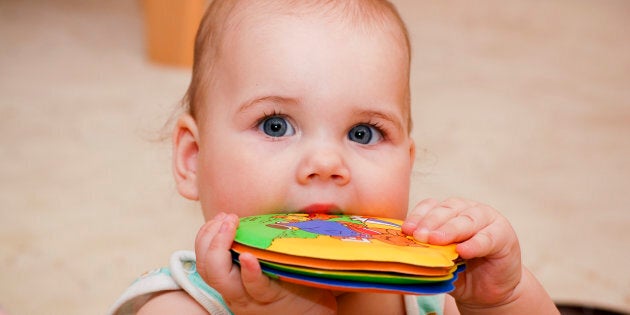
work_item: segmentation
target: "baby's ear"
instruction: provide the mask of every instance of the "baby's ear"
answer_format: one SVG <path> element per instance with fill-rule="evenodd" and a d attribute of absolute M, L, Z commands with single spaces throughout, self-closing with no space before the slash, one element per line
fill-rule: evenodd
<path fill-rule="evenodd" d="M 198 146 L 198 129 L 195 121 L 189 114 L 183 114 L 178 120 L 173 132 L 173 137 L 172 141 L 173 147 L 173 171 L 178 191 L 185 198 L 193 200 L 198 200 L 197 173 L 197 161 L 199 149 Z"/>

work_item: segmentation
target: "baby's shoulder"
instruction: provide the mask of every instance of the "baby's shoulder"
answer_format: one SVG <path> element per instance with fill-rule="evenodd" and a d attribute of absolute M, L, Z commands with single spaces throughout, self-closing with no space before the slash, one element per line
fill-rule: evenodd
<path fill-rule="evenodd" d="M 157 294 L 151 298 L 138 310 L 137 315 L 143 315 L 150 314 L 154 315 L 167 314 L 181 314 L 204 315 L 208 315 L 209 313 L 187 293 L 182 290 L 176 290 L 172 291 L 168 291 Z"/>
<path fill-rule="evenodd" d="M 168 313 L 228 315 L 230 311 L 219 293 L 204 282 L 196 270 L 196 262 L 194 253 L 190 251 L 178 251 L 171 256 L 168 267 L 156 269 L 145 273 L 130 286 L 113 305 L 108 314 L 112 315 L 133 314 L 157 314 Z M 168 310 L 181 310 L 176 312 Z"/>

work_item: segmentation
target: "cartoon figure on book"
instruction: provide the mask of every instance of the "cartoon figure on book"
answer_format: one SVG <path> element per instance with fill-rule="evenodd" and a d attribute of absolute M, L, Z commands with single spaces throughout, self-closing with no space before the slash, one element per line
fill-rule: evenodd
<path fill-rule="evenodd" d="M 411 53 L 407 29 L 393 5 L 383 0 L 215 0 L 210 4 L 197 33 L 192 78 L 173 132 L 173 172 L 179 193 L 187 199 L 198 200 L 206 222 L 198 232 L 194 251 L 175 252 L 168 267 L 139 278 L 112 307 L 110 314 L 536 314 L 555 314 L 559 313 L 543 287 L 522 264 L 518 239 L 508 220 L 487 204 L 460 198 L 437 200 L 429 198 L 408 209 L 410 182 L 416 147 L 410 136 L 411 125 L 409 76 Z M 342 279 L 311 280 L 320 270 L 319 266 L 286 265 L 256 257 L 270 252 L 251 246 L 247 250 L 235 251 L 245 246 L 237 241 L 245 234 L 256 234 L 256 227 L 245 225 L 245 217 L 290 213 L 356 216 L 399 220 L 402 236 L 432 247 L 408 247 L 426 251 L 409 262 L 428 272 L 447 270 L 452 273 L 440 276 L 410 274 L 397 276 L 395 284 L 382 284 L 384 289 L 356 287 L 366 283 L 347 279 L 357 277 L 381 280 L 390 276 L 359 270 L 324 271 Z M 442 268 L 422 264 L 434 249 L 448 254 L 439 259 Z M 407 281 L 421 294 L 400 293 L 397 288 Z M 327 266 L 355 264 L 331 258 L 317 258 Z M 344 227 L 358 238 L 369 236 L 351 224 Z M 397 261 L 405 255 L 381 255 L 390 260 L 387 264 L 411 265 Z M 370 250 L 355 251 L 352 255 L 369 255 Z M 464 261 L 465 271 L 451 271 Z M 309 264 L 313 258 L 291 257 Z"/>
<path fill-rule="evenodd" d="M 381 219 L 357 216 L 351 216 L 349 220 L 327 220 L 335 217 L 328 215 L 323 215 L 316 213 L 312 213 L 304 216 L 295 215 L 279 216 L 274 217 L 285 219 L 268 224 L 267 226 L 279 229 L 300 230 L 305 231 L 319 235 L 324 235 L 344 241 L 356 241 L 369 242 L 373 240 L 378 240 L 385 243 L 402 246 L 426 246 L 400 231 L 400 225 L 392 222 Z"/>

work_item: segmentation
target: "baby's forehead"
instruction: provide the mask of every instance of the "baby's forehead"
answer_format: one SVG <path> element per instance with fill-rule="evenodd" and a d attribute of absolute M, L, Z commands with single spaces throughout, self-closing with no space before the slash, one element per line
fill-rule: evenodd
<path fill-rule="evenodd" d="M 410 60 L 410 48 L 407 30 L 394 6 L 384 0 L 214 0 L 205 15 L 197 35 L 195 46 L 195 60 L 193 68 L 193 76 L 187 94 L 187 108 L 193 116 L 204 107 L 207 92 L 220 77 L 218 68 L 222 60 L 228 59 L 244 47 L 239 44 L 249 41 L 263 41 L 268 36 L 277 37 L 279 33 L 274 33 L 271 24 L 288 20 L 281 17 L 288 17 L 291 23 L 303 21 L 310 24 L 305 30 L 321 33 L 324 28 L 328 34 L 337 34 L 336 38 L 351 36 L 355 39 L 356 32 L 362 32 L 360 38 L 370 37 L 383 39 L 388 51 L 397 53 L 396 59 L 402 61 L 401 66 L 408 79 Z"/>
<path fill-rule="evenodd" d="M 273 21 L 274 17 L 281 16 L 293 16 L 319 20 L 323 23 L 335 24 L 347 27 L 351 30 L 368 32 L 385 31 L 397 39 L 406 51 L 410 50 L 407 31 L 395 8 L 389 2 L 380 0 L 261 0 L 242 0 L 232 2 L 233 6 L 228 10 L 214 10 L 218 14 L 224 14 L 223 18 L 210 16 L 206 18 L 226 21 L 218 31 L 224 33 L 219 37 L 226 39 L 233 35 L 239 36 L 238 32 L 247 31 L 247 27 L 258 27 L 263 26 Z"/>

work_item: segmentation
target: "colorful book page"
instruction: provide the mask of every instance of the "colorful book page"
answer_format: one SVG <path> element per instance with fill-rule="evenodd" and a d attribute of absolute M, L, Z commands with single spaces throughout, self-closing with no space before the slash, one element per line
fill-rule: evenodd
<path fill-rule="evenodd" d="M 321 278 L 302 275 L 274 269 L 267 266 L 261 265 L 263 272 L 271 277 L 284 281 L 302 285 L 331 290 L 362 292 L 389 293 L 422 295 L 446 293 L 454 290 L 454 282 L 456 281 L 458 272 L 464 269 L 464 265 L 460 265 L 453 278 L 447 281 L 427 284 L 389 284 L 362 282 L 347 280 Z"/>
<path fill-rule="evenodd" d="M 433 283 L 447 281 L 453 278 L 453 273 L 446 276 L 431 277 L 421 276 L 412 276 L 403 274 L 379 272 L 349 271 L 325 270 L 321 269 L 298 267 L 299 266 L 284 265 L 261 260 L 259 260 L 260 264 L 274 269 L 283 271 L 294 274 L 300 274 L 314 277 L 365 282 L 396 284 L 412 284 Z"/>
<path fill-rule="evenodd" d="M 426 267 L 453 267 L 458 256 L 455 250 L 455 245 L 439 246 L 422 243 L 401 232 L 401 220 L 363 216 L 318 214 L 287 213 L 262 215 L 241 218 L 234 242 L 252 247 L 269 251 L 296 256 L 331 260 L 390 262 L 402 263 Z"/>
<path fill-rule="evenodd" d="M 264 260 L 281 264 L 329 270 L 349 270 L 364 271 L 369 270 L 387 272 L 394 272 L 404 274 L 422 276 L 445 276 L 452 273 L 456 268 L 456 266 L 450 267 L 428 267 L 412 265 L 408 264 L 391 262 L 359 261 L 340 261 L 320 259 L 288 255 L 245 246 L 234 242 L 231 247 L 234 252 L 241 253 L 247 252 L 252 254 L 260 260 Z"/>

